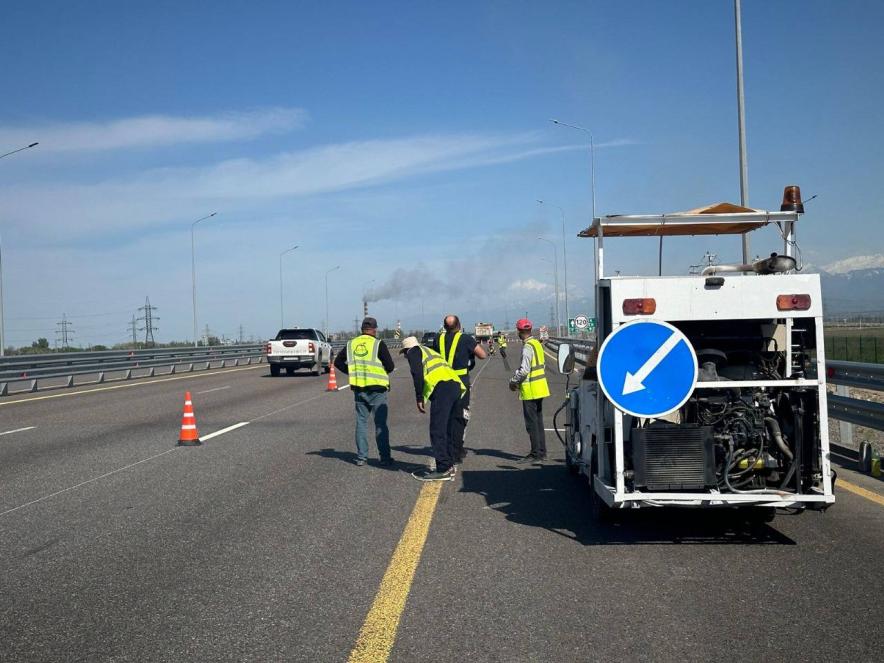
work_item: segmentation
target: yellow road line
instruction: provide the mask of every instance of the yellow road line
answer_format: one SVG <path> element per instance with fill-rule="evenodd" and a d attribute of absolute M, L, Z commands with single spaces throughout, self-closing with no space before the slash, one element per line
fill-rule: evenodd
<path fill-rule="evenodd" d="M 349 658 L 349 663 L 379 663 L 387 661 L 394 643 L 400 620 L 425 543 L 441 489 L 441 482 L 431 482 L 423 486 L 370 609 Z"/>
<path fill-rule="evenodd" d="M 884 496 L 846 481 L 839 477 L 836 483 L 836 488 L 842 488 L 882 506 L 884 506 Z"/>
<path fill-rule="evenodd" d="M 160 379 L 146 381 L 136 378 L 136 382 L 129 383 L 96 388 L 73 392 L 65 392 L 40 396 L 12 401 L 0 401 L 0 406 L 4 406 L 30 402 L 41 400 L 73 396 L 118 389 L 128 388 L 192 378 L 196 378 L 255 369 L 256 368 L 266 367 L 266 364 L 261 364 L 241 368 L 227 369 L 216 369 L 198 373 L 189 373 L 185 375 Z"/>

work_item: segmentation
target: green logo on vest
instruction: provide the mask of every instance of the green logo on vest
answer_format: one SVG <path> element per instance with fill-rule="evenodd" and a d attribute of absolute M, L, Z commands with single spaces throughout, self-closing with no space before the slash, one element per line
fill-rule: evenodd
<path fill-rule="evenodd" d="M 353 351 L 355 356 L 361 358 L 367 356 L 369 352 L 364 341 L 355 346 Z"/>

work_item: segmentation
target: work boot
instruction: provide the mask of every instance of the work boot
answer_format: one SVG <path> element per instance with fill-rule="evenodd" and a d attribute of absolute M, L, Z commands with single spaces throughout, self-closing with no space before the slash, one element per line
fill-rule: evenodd
<path fill-rule="evenodd" d="M 356 467 L 357 466 L 365 466 L 367 461 L 363 458 L 357 458 L 355 462 Z"/>
<path fill-rule="evenodd" d="M 454 478 L 454 472 L 452 467 L 447 470 L 442 472 L 425 470 L 413 473 L 412 476 L 417 479 L 424 482 L 439 481 L 452 481 Z"/>
<path fill-rule="evenodd" d="M 380 466 L 389 467 L 393 466 L 395 463 L 394 459 L 392 457 L 388 457 L 386 458 L 382 458 L 379 463 Z"/>
<path fill-rule="evenodd" d="M 515 462 L 521 464 L 526 464 L 535 462 L 538 458 L 533 453 L 529 453 L 529 454 L 523 457 L 516 460 Z"/>

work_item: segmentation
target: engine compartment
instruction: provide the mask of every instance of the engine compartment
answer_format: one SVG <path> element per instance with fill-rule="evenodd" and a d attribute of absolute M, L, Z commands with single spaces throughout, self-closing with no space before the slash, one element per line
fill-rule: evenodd
<path fill-rule="evenodd" d="M 713 387 L 698 387 L 680 409 L 661 419 L 626 418 L 625 425 L 625 478 L 631 490 L 660 491 L 707 491 L 714 488 L 723 493 L 756 493 L 785 492 L 803 495 L 822 485 L 817 386 L 726 386 L 727 382 L 770 381 L 815 377 L 816 348 L 813 319 L 795 319 L 788 331 L 784 320 L 727 320 L 674 323 L 690 340 L 698 356 L 698 383 L 721 383 Z"/>

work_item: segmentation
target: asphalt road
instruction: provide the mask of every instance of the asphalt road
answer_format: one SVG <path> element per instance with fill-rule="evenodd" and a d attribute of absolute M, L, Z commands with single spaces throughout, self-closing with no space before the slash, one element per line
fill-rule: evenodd
<path fill-rule="evenodd" d="M 352 396 L 348 390 L 325 393 L 325 377 L 269 377 L 263 366 L 0 400 L 0 658 L 4 661 L 345 661 L 351 653 L 423 486 L 408 474 L 427 462 L 427 417 L 416 412 L 406 366 L 398 365 L 391 394 L 391 431 L 397 469 L 354 466 Z M 550 462 L 526 468 L 513 462 L 528 449 L 518 399 L 506 389 L 506 372 L 496 355 L 478 378 L 467 445 L 472 451 L 455 482 L 443 484 L 390 654 L 393 661 L 781 660 L 786 659 L 870 660 L 880 655 L 882 556 L 884 552 L 884 505 L 839 489 L 837 504 L 827 512 L 779 516 L 773 524 L 754 531 L 708 513 L 645 511 L 611 526 L 597 526 L 588 517 L 585 487 L 565 472 L 560 445 L 549 433 Z M 201 437 L 244 423 L 193 448 L 176 448 L 184 390 L 192 391 Z M 884 495 L 884 483 L 840 472 L 874 492 Z"/>

